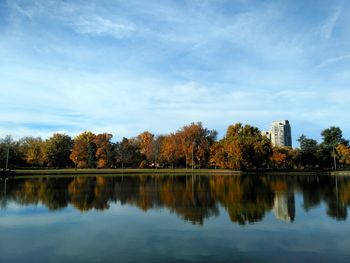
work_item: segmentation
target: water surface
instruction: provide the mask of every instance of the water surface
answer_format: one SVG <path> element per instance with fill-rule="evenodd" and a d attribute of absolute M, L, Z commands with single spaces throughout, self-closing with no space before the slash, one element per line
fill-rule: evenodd
<path fill-rule="evenodd" d="M 350 225 L 348 217 L 348 209 L 350 202 L 350 178 L 337 178 L 325 176 L 197 176 L 156 176 L 124 176 L 55 178 L 47 177 L 32 179 L 12 179 L 0 181 L 0 262 L 257 262 L 350 262 Z"/>

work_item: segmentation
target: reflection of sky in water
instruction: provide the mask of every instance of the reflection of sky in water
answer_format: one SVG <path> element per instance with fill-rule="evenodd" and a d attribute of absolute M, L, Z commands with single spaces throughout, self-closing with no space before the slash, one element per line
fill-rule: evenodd
<path fill-rule="evenodd" d="M 104 211 L 92 210 L 81 212 L 71 205 L 51 212 L 42 204 L 25 206 L 9 200 L 5 209 L 0 210 L 0 262 L 90 262 L 94 261 L 113 262 L 213 262 L 248 261 L 285 262 L 290 261 L 347 262 L 350 258 L 350 237 L 348 233 L 350 229 L 349 220 L 339 221 L 326 215 L 327 205 L 323 202 L 307 211 L 303 207 L 305 201 L 300 191 L 294 193 L 295 209 L 295 217 L 293 222 L 288 222 L 278 219 L 274 207 L 266 212 L 262 220 L 250 224 L 242 225 L 232 222 L 226 208 L 218 203 L 218 214 L 205 219 L 203 225 L 195 225 L 176 215 L 166 207 L 157 207 L 144 211 L 134 205 L 117 202 L 109 202 L 110 207 Z"/>

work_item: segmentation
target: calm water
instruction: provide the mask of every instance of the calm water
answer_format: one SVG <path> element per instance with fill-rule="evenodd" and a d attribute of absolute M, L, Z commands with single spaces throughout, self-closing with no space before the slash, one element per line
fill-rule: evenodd
<path fill-rule="evenodd" d="M 347 210 L 350 204 L 350 178 L 334 178 L 322 176 L 295 177 L 253 176 L 163 176 L 159 177 L 145 176 L 133 177 L 93 177 L 24 179 L 0 180 L 0 262 L 257 262 L 350 262 L 350 223 Z"/>

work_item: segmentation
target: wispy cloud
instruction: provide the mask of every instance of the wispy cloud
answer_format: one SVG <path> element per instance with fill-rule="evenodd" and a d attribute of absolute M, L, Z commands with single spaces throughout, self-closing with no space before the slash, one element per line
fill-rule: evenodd
<path fill-rule="evenodd" d="M 320 68 L 327 67 L 331 65 L 345 60 L 349 60 L 350 58 L 350 54 L 348 54 L 340 56 L 327 59 L 321 63 L 316 67 Z"/>
<path fill-rule="evenodd" d="M 125 37 L 136 31 L 135 27 L 128 23 L 117 22 L 95 15 L 88 16 L 82 16 L 77 18 L 72 24 L 76 31 L 80 33 L 86 34 L 109 35 L 115 38 L 120 38 Z"/>
<path fill-rule="evenodd" d="M 340 16 L 342 12 L 342 10 L 341 8 L 337 8 L 337 9 L 325 22 L 322 26 L 321 30 L 323 37 L 327 40 L 331 38 L 332 36 L 333 31 Z"/>

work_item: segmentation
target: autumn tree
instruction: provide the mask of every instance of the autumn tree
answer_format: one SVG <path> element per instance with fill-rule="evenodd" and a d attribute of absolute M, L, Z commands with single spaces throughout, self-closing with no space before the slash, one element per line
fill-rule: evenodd
<path fill-rule="evenodd" d="M 343 144 L 339 144 L 336 149 L 336 152 L 339 159 L 339 162 L 344 165 L 350 165 L 350 147 Z"/>
<path fill-rule="evenodd" d="M 297 152 L 297 151 L 292 149 L 289 147 L 273 147 L 272 154 L 270 158 L 271 163 L 272 167 L 277 168 L 291 168 L 295 166 L 295 160 Z"/>
<path fill-rule="evenodd" d="M 200 167 L 202 163 L 203 164 L 207 164 L 209 160 L 210 156 L 210 149 L 215 141 L 217 134 L 216 130 L 209 130 L 203 127 L 201 122 L 196 123 L 192 123 L 189 125 L 185 126 L 181 129 L 178 132 L 180 139 L 181 151 L 186 161 L 186 167 L 189 165 L 194 165 L 197 163 Z"/>
<path fill-rule="evenodd" d="M 87 131 L 86 131 L 74 138 L 74 143 L 72 151 L 70 155 L 70 159 L 75 163 L 77 167 L 82 168 L 90 168 L 94 167 L 95 163 L 96 148 L 96 144 L 94 142 L 96 135 L 91 132 Z"/>
<path fill-rule="evenodd" d="M 141 154 L 145 155 L 147 159 L 150 159 L 150 157 L 152 153 L 152 143 L 154 139 L 154 135 L 147 131 L 144 132 L 137 136 L 137 140 L 139 141 L 140 146 L 140 150 Z"/>
<path fill-rule="evenodd" d="M 240 123 L 228 127 L 226 135 L 218 144 L 215 144 L 217 154 L 218 154 L 214 160 L 216 165 L 232 169 L 241 169 L 265 167 L 267 166 L 270 157 L 272 153 L 272 148 L 271 143 L 268 138 L 262 135 L 258 128 L 247 125 L 244 126 Z M 211 150 L 215 153 L 215 148 Z"/>
<path fill-rule="evenodd" d="M 71 165 L 72 163 L 69 158 L 70 153 L 72 145 L 72 141 L 71 137 L 65 134 L 59 134 L 57 133 L 53 135 L 53 136 L 46 140 L 45 145 L 44 155 L 47 162 L 49 166 L 56 167 L 66 167 Z"/>
<path fill-rule="evenodd" d="M 111 165 L 112 157 L 113 153 L 112 149 L 112 145 L 110 141 L 113 136 L 111 135 L 113 134 L 103 133 L 104 134 L 99 134 L 94 138 L 93 142 L 96 146 L 96 151 L 95 155 L 97 159 L 97 167 L 100 168 L 110 167 Z"/>
<path fill-rule="evenodd" d="M 222 141 L 220 141 L 214 143 L 211 148 L 210 159 L 210 164 L 216 167 L 217 166 L 221 168 L 228 168 L 227 165 L 227 157 L 228 155 L 224 148 L 224 145 Z"/>
<path fill-rule="evenodd" d="M 179 160 L 183 157 L 182 153 L 180 137 L 179 134 L 170 133 L 172 134 L 165 136 L 162 143 L 161 150 L 160 154 L 162 159 L 169 165 L 170 165 L 174 168 L 177 164 Z"/>
<path fill-rule="evenodd" d="M 148 166 L 151 161 L 153 153 L 154 135 L 147 131 L 145 131 L 137 136 L 136 139 L 136 140 L 139 145 L 141 155 L 142 154 L 144 158 L 143 162 Z"/>
<path fill-rule="evenodd" d="M 44 155 L 45 147 L 45 143 L 40 137 L 36 138 L 32 137 L 25 137 L 20 140 L 20 148 L 24 156 L 25 160 L 29 165 L 34 166 L 43 166 L 44 162 L 45 162 Z"/>

